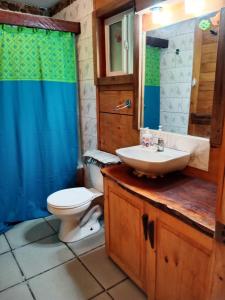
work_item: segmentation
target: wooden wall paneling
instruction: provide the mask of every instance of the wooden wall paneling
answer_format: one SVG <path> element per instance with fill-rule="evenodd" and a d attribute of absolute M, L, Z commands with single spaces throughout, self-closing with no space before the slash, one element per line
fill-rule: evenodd
<path fill-rule="evenodd" d="M 213 105 L 212 119 L 211 138 L 211 145 L 216 147 L 222 144 L 223 127 L 225 110 L 225 87 L 224 83 L 225 77 L 225 63 L 224 59 L 225 47 L 225 7 L 221 11 L 220 27 L 219 36 L 218 46 L 217 61 L 216 70 L 215 91 Z"/>
<path fill-rule="evenodd" d="M 99 119 L 100 125 L 100 150 L 112 153 L 115 153 L 115 150 L 119 148 L 132 146 L 133 145 L 137 145 L 139 142 L 139 132 L 133 128 L 133 116 L 128 115 L 124 115 L 104 113 L 100 113 L 100 121 Z"/>
<path fill-rule="evenodd" d="M 129 115 L 133 115 L 134 110 L 133 91 L 102 91 L 99 96 L 100 104 L 99 108 L 100 112 L 103 112 Z M 128 100 L 132 101 L 131 102 L 131 106 L 132 107 L 119 110 L 115 110 L 115 109 L 118 105 L 122 105 Z"/>
<path fill-rule="evenodd" d="M 104 23 L 104 19 L 100 18 L 97 18 L 95 10 L 92 15 L 92 21 L 93 43 L 93 47 L 94 67 L 94 80 L 96 85 L 98 85 L 98 78 L 103 77 L 106 75 L 105 56 L 105 40 Z"/>
<path fill-rule="evenodd" d="M 134 75 L 133 74 L 129 74 L 127 75 L 109 76 L 105 77 L 101 77 L 97 79 L 97 85 L 101 86 L 108 85 L 116 85 L 129 84 L 133 84 L 134 79 Z"/>
<path fill-rule="evenodd" d="M 114 153 L 117 148 L 134 145 L 138 143 L 139 137 L 138 131 L 133 129 L 133 119 L 134 109 L 136 102 L 134 99 L 134 75 L 132 74 L 120 76 L 114 76 L 106 77 L 105 58 L 105 48 L 104 19 L 135 6 L 133 0 L 109 1 L 104 1 L 101 6 L 100 1 L 96 0 L 95 7 L 97 8 L 93 14 L 94 56 L 95 64 L 95 83 L 97 86 L 97 104 L 98 126 L 99 133 L 98 136 L 98 147 L 104 151 Z M 132 108 L 119 111 L 114 111 L 115 106 L 123 103 L 123 101 L 129 99 L 132 101 Z"/>
<path fill-rule="evenodd" d="M 123 84 L 119 85 L 99 85 L 98 88 L 99 91 L 133 91 L 134 89 L 132 85 L 128 84 Z"/>
<path fill-rule="evenodd" d="M 80 23 L 76 22 L 72 22 L 61 20 L 45 17 L 19 13 L 4 11 L 0 11 L 0 23 L 3 24 L 15 25 L 36 28 L 54 30 L 68 32 L 72 32 L 76 34 L 80 34 Z"/>
<path fill-rule="evenodd" d="M 203 31 L 198 27 L 198 23 L 197 21 L 195 32 L 195 46 L 194 53 L 193 76 L 197 82 L 196 86 L 192 88 L 191 101 L 190 113 L 189 126 L 189 134 L 199 136 L 206 137 L 210 137 L 211 133 L 211 120 L 215 86 L 215 77 L 217 56 L 218 40 L 218 35 L 212 34 L 209 30 Z M 218 31 L 218 27 L 213 30 Z"/>

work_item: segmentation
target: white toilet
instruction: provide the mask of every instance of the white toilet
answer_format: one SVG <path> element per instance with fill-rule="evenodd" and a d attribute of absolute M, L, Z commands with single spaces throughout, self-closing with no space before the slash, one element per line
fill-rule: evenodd
<path fill-rule="evenodd" d="M 74 188 L 61 190 L 54 193 L 50 195 L 47 199 L 48 210 L 54 215 L 58 217 L 61 221 L 59 233 L 59 239 L 64 242 L 72 242 L 77 241 L 94 233 L 98 231 L 101 227 L 99 222 L 99 218 L 102 214 L 102 208 L 98 205 L 94 207 L 84 216 L 85 213 L 91 204 L 92 201 L 96 198 L 103 195 L 103 179 L 102 175 L 100 171 L 100 167 L 94 164 L 88 164 L 86 168 L 89 174 L 89 177 L 93 188 L 88 189 L 84 187 Z"/>

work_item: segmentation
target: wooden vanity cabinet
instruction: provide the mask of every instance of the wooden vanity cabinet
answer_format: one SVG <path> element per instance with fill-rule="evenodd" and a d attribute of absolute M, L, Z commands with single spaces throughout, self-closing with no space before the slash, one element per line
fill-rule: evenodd
<path fill-rule="evenodd" d="M 148 299 L 167 300 L 206 300 L 209 294 L 210 273 L 212 265 L 212 254 L 213 240 L 205 235 L 168 214 L 157 209 L 153 209 L 151 205 L 147 204 L 145 210 L 154 219 L 154 246 L 148 243 L 147 248 L 147 277 L 146 284 L 149 297 Z"/>
<path fill-rule="evenodd" d="M 144 289 L 145 281 L 145 240 L 143 237 L 143 232 L 142 217 L 144 213 L 144 203 L 128 192 L 118 186 L 117 184 L 110 180 L 105 179 L 104 189 L 105 195 L 104 211 L 105 215 L 106 245 L 107 254 L 112 258 L 115 263 L 119 265 L 124 272 L 141 288 Z"/>
<path fill-rule="evenodd" d="M 133 194 L 109 178 L 105 177 L 104 181 L 105 193 L 105 210 L 106 246 L 108 254 L 134 282 L 146 292 L 149 300 L 206 300 L 209 292 L 208 290 L 211 270 L 213 239 L 172 216 L 153 206 L 139 197 Z"/>

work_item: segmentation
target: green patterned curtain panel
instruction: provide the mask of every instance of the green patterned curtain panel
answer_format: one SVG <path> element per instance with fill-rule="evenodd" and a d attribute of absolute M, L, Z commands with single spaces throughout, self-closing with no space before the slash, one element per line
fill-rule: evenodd
<path fill-rule="evenodd" d="M 62 82 L 70 82 L 72 83 L 77 81 L 76 74 L 76 70 L 74 70 L 76 51 L 74 39 L 71 39 L 71 33 L 45 30 L 5 25 L 1 25 L 0 30 L 0 80 L 38 80 Z M 71 58 L 71 53 L 75 53 L 72 57 Z"/>
<path fill-rule="evenodd" d="M 144 98 L 144 126 L 153 129 L 157 129 L 160 124 L 160 49 L 146 45 L 145 66 L 145 75 Z"/>
<path fill-rule="evenodd" d="M 145 72 L 145 86 L 160 86 L 160 49 L 158 48 L 151 47 L 147 45 L 146 47 L 146 51 Z"/>

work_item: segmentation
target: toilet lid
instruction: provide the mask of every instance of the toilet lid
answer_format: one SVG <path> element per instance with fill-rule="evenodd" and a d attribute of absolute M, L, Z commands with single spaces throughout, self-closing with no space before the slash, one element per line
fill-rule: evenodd
<path fill-rule="evenodd" d="M 58 208 L 73 208 L 81 206 L 92 200 L 94 196 L 94 194 L 87 189 L 83 187 L 79 188 L 74 188 L 61 190 L 54 193 L 50 195 L 47 199 L 48 206 L 49 205 Z"/>

